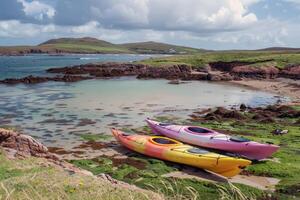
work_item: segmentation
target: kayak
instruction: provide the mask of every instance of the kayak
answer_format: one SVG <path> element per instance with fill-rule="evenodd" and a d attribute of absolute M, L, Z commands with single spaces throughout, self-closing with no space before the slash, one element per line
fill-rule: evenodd
<path fill-rule="evenodd" d="M 215 149 L 232 153 L 237 154 L 248 159 L 255 160 L 260 160 L 270 156 L 279 149 L 279 146 L 271 144 L 264 144 L 248 140 L 249 139 L 243 138 L 235 137 L 220 133 L 216 131 L 201 127 L 197 126 L 185 126 L 177 125 L 162 123 L 148 119 L 146 121 L 154 133 L 163 135 L 183 142 L 207 148 Z"/>
<path fill-rule="evenodd" d="M 120 131 L 116 129 L 112 129 L 112 132 L 115 138 L 124 146 L 134 151 L 145 155 L 163 160 L 184 164 L 211 171 L 226 177 L 230 177 L 234 176 L 238 174 L 247 166 L 251 164 L 251 161 L 244 159 L 231 157 L 213 153 L 203 149 L 184 144 L 176 140 L 161 136 L 134 135 L 130 135 Z"/>

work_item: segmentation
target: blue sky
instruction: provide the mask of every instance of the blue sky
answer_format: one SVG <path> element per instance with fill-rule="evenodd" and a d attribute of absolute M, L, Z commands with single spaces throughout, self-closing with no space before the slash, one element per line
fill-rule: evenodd
<path fill-rule="evenodd" d="M 300 47 L 300 0 L 172 0 L 47 0 L 0 0 L 0 45 L 35 45 L 51 38 L 68 37 L 94 37 L 116 43 L 144 41 L 157 41 L 209 49 L 254 49 L 277 46 Z"/>

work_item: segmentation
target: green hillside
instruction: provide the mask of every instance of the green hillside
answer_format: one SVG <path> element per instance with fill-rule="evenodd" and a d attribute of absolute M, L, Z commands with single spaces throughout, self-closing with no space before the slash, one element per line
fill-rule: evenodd
<path fill-rule="evenodd" d="M 36 53 L 96 53 L 129 53 L 152 54 L 187 54 L 196 53 L 204 51 L 204 50 L 186 47 L 154 42 L 129 43 L 127 44 L 114 44 L 103 40 L 99 40 L 95 38 L 87 37 L 82 38 L 64 38 L 52 39 L 40 44 L 36 46 L 20 46 L 4 47 L 0 47 L 0 54 L 4 55 Z"/>
<path fill-rule="evenodd" d="M 60 51 L 64 52 L 81 53 L 134 53 L 128 50 L 128 49 L 118 45 L 114 44 L 101 40 L 99 40 L 95 38 L 86 37 L 84 38 L 66 38 L 52 39 L 45 42 L 37 46 L 39 47 L 39 48 L 52 50 L 50 49 L 57 49 Z"/>

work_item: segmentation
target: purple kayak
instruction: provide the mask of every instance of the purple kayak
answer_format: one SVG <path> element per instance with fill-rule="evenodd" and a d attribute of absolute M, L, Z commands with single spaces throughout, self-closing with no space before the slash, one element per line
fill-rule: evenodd
<path fill-rule="evenodd" d="M 147 118 L 147 122 L 154 134 L 161 134 L 168 137 L 187 143 L 203 147 L 215 149 L 224 151 L 240 155 L 249 159 L 256 160 L 260 160 L 266 158 L 270 156 L 279 149 L 279 146 L 271 144 L 264 144 L 256 142 L 243 138 L 234 137 L 224 134 L 205 128 L 197 126 L 185 126 L 169 124 L 162 123 L 148 119 Z"/>

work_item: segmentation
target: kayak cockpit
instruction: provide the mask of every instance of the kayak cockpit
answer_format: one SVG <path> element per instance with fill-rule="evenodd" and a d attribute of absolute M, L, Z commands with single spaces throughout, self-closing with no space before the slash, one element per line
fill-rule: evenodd
<path fill-rule="evenodd" d="M 230 137 L 229 140 L 233 142 L 249 142 L 252 141 L 248 139 L 243 137 L 239 137 L 233 136 L 235 137 Z"/>
<path fill-rule="evenodd" d="M 153 143 L 157 145 L 177 145 L 181 144 L 181 143 L 175 140 L 169 138 L 163 137 L 153 137 L 149 140 Z"/>
<path fill-rule="evenodd" d="M 202 135 L 200 134 L 210 134 L 214 133 L 214 132 L 208 129 L 203 128 L 199 127 L 194 127 L 190 126 L 192 127 L 187 127 L 185 130 L 190 133 Z"/>

